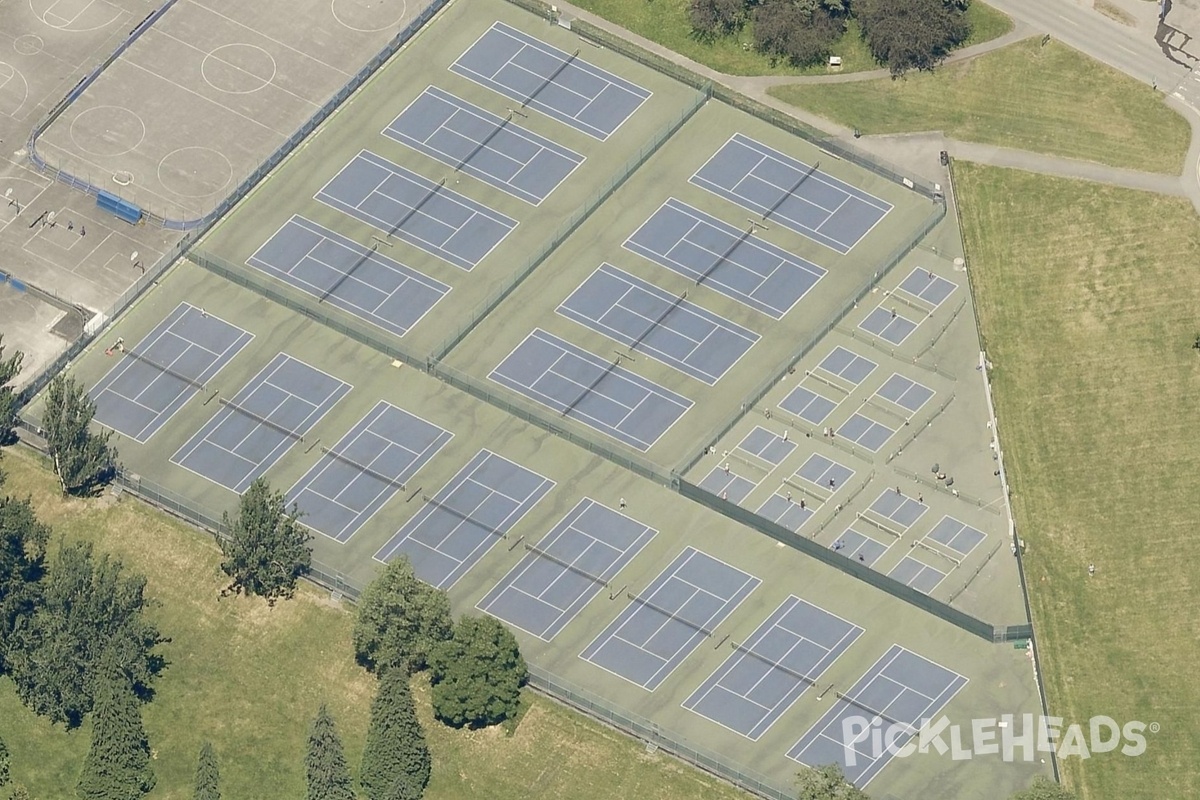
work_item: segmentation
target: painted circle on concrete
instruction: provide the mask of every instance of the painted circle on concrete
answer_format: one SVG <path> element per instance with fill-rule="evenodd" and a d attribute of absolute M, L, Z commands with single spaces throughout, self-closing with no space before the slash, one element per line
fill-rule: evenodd
<path fill-rule="evenodd" d="M 357 32 L 372 33 L 399 27 L 407 12 L 406 0 L 331 0 L 331 11 L 335 19 L 346 28 Z"/>
<path fill-rule="evenodd" d="M 186 198 L 205 198 L 222 191 L 233 179 L 233 167 L 227 157 L 216 149 L 200 146 L 190 146 L 174 150 L 162 158 L 158 166 L 158 178 L 163 187 L 178 196 Z"/>
<path fill-rule="evenodd" d="M 44 49 L 44 40 L 39 36 L 35 34 L 24 34 L 15 39 L 13 45 L 15 51 L 22 55 L 30 56 L 40 54 Z"/>
<path fill-rule="evenodd" d="M 93 156 L 110 157 L 122 155 L 136 149 L 146 137 L 146 125 L 137 113 L 123 106 L 103 105 L 84 110 L 76 116 L 70 127 L 70 137 L 76 148 L 82 152 Z"/>
<path fill-rule="evenodd" d="M 213 88 L 229 94 L 249 94 L 260 90 L 271 83 L 277 73 L 277 64 L 272 55 L 260 46 L 246 43 L 232 43 L 216 47 L 204 57 L 201 66 L 202 77 Z"/>

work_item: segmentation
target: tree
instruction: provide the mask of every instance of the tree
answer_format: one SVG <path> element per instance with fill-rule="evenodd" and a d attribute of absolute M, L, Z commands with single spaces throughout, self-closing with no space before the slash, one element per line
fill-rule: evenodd
<path fill-rule="evenodd" d="M 259 478 L 252 483 L 241 499 L 237 518 L 231 522 L 227 513 L 224 517 L 225 527 L 231 531 L 229 538 L 217 537 L 224 559 L 220 567 L 232 581 L 222 592 L 222 596 L 242 593 L 264 597 L 272 607 L 279 598 L 290 599 L 294 594 L 297 580 L 308 571 L 311 561 L 310 535 L 298 524 L 299 512 L 295 506 L 288 510 L 282 492 L 272 491 L 265 479 Z"/>
<path fill-rule="evenodd" d="M 9 669 L 19 696 L 34 712 L 74 727 L 93 706 L 93 683 L 100 674 L 101 656 L 111 659 L 111 668 L 120 670 L 135 692 L 142 696 L 150 692 L 150 683 L 163 667 L 163 658 L 153 651 L 156 646 L 167 641 L 142 613 L 149 602 L 144 596 L 145 578 L 139 574 L 125 575 L 121 562 L 105 554 L 95 558 L 90 542 L 64 543 L 50 564 L 43 582 L 42 599 L 28 623 L 17 630 L 8 650 Z"/>
<path fill-rule="evenodd" d="M 868 800 L 868 795 L 847 781 L 840 764 L 830 764 L 803 770 L 797 776 L 797 800 Z"/>
<path fill-rule="evenodd" d="M 751 14 L 754 24 L 755 46 L 759 51 L 800 66 L 824 61 L 831 52 L 833 44 L 845 31 L 845 17 L 816 2 L 798 3 L 787 0 L 768 0 L 755 8 Z"/>
<path fill-rule="evenodd" d="M 1029 788 L 1013 795 L 1012 800 L 1075 800 L 1075 794 L 1044 776 L 1037 776 Z"/>
<path fill-rule="evenodd" d="M 359 600 L 353 636 L 357 660 L 370 670 L 381 672 L 392 666 L 406 664 L 411 672 L 426 667 L 431 648 L 451 637 L 452 623 L 449 599 L 445 592 L 429 585 L 417 578 L 409 560 L 406 556 L 391 561 L 382 573 L 369 584 Z"/>
<path fill-rule="evenodd" d="M 438 718 L 450 725 L 480 727 L 495 724 L 517 713 L 520 701 L 520 689 L 527 677 L 527 668 L 515 637 L 502 623 L 491 617 L 462 616 L 454 627 L 452 639 L 438 646 L 430 659 L 433 709 Z"/>
<path fill-rule="evenodd" d="M 219 771 L 216 756 L 210 741 L 204 741 L 199 754 L 195 783 L 194 800 L 220 800 L 219 781 Z"/>
<path fill-rule="evenodd" d="M 52 380 L 48 386 L 42 428 L 64 494 L 85 492 L 104 480 L 113 470 L 117 456 L 116 450 L 108 445 L 111 432 L 96 434 L 88 430 L 95 412 L 95 405 L 85 394 L 81 385 L 73 379 L 59 375 Z"/>
<path fill-rule="evenodd" d="M 9 784 L 10 779 L 10 764 L 11 758 L 7 746 L 1 738 L 0 741 L 0 789 Z"/>
<path fill-rule="evenodd" d="M 308 738 L 308 746 L 305 762 L 307 781 L 307 800 L 355 800 L 355 795 L 341 740 L 336 730 L 335 722 L 325 705 L 321 706 L 310 727 Z"/>
<path fill-rule="evenodd" d="M 28 791 L 23 785 L 15 784 L 13 790 L 10 800 L 31 800 L 31 797 Z"/>
<path fill-rule="evenodd" d="M 107 654 L 96 684 L 91 746 L 85 760 L 77 786 L 79 800 L 136 800 L 153 788 L 155 780 L 150 764 L 150 749 L 142 722 L 140 704 L 133 687 L 114 655 Z"/>
<path fill-rule="evenodd" d="M 889 68 L 894 77 L 910 69 L 931 70 L 945 58 L 951 48 L 965 40 L 970 32 L 970 25 L 954 0 L 857 0 L 855 12 L 863 31 L 863 36 L 874 57 Z"/>
<path fill-rule="evenodd" d="M 3 335 L 0 333 L 0 444 L 7 444 L 13 440 L 17 409 L 16 395 L 11 383 L 20 371 L 23 360 L 23 353 L 17 350 L 10 358 L 4 359 Z"/>
<path fill-rule="evenodd" d="M 363 757 L 360 780 L 369 800 L 420 800 L 431 775 L 431 759 L 422 728 L 416 715 L 407 671 L 403 669 L 388 669 L 381 675 L 377 694 L 372 703 L 371 715 Z"/>
<path fill-rule="evenodd" d="M 690 0 L 688 8 L 689 20 L 695 34 L 701 38 L 710 38 L 731 34 L 741 29 L 746 20 L 746 10 L 744 0 Z"/>
<path fill-rule="evenodd" d="M 0 497 L 0 674 L 7 670 L 7 652 L 17 630 L 26 626 L 41 601 L 45 566 L 44 561 L 50 529 L 38 521 L 29 500 L 19 500 L 9 497 Z"/>

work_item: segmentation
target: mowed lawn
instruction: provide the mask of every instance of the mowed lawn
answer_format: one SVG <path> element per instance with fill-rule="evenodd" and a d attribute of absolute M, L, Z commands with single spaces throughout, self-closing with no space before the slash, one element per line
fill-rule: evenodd
<path fill-rule="evenodd" d="M 931 73 L 913 74 L 901 80 L 882 79 L 838 84 L 795 84 L 771 88 L 770 93 L 782 100 L 868 134 L 939 130 L 954 139 L 1004 146 L 1152 172 L 1179 174 L 1191 138 L 1187 121 L 1163 103 L 1161 93 L 1054 40 L 1043 48 L 1035 37 L 962 62 L 942 66 Z"/>
<path fill-rule="evenodd" d="M 1108 753 L 1064 760 L 1065 779 L 1086 799 L 1200 797 L 1200 683 L 1195 676 L 1200 657 L 1200 557 L 1196 544 L 1200 505 L 1200 352 L 1191 347 L 1200 325 L 1200 221 L 1188 201 L 956 161 L 954 172 L 977 311 L 991 362 L 1000 433 L 1013 490 L 1017 527 L 1029 547 L 1025 561 L 1052 714 L 1085 725 L 1094 714 L 1161 726 L 1140 758 Z"/>
<path fill-rule="evenodd" d="M 753 27 L 749 22 L 737 33 L 727 36 L 708 38 L 696 36 L 690 24 L 688 14 L 690 0 L 576 0 L 576 5 L 710 68 L 729 75 L 814 75 L 866 71 L 880 68 L 861 37 L 861 30 L 852 19 L 845 33 L 831 51 L 844 60 L 841 69 L 832 70 L 823 64 L 800 68 L 757 52 L 752 46 L 754 40 Z M 966 12 L 973 29 L 964 47 L 1001 36 L 1011 30 L 1012 22 L 1007 16 L 982 2 L 975 0 Z"/>
<path fill-rule="evenodd" d="M 87 539 L 148 577 L 148 596 L 160 602 L 150 615 L 172 642 L 161 649 L 169 663 L 143 716 L 154 755 L 157 786 L 150 797 L 191 800 L 196 757 L 203 739 L 212 739 L 219 759 L 223 796 L 240 800 L 304 797 L 305 730 L 320 703 L 327 703 L 335 715 L 355 774 L 361 757 L 375 681 L 354 663 L 350 638 L 352 616 L 324 594 L 308 588 L 272 610 L 259 600 L 217 599 L 219 553 L 209 538 L 131 499 L 62 500 L 41 460 L 26 450 L 8 448 L 0 462 L 9 478 L 0 491 L 18 496 L 31 495 L 42 519 L 53 525 L 55 538 Z M 431 720 L 427 681 L 415 680 L 419 709 L 429 737 L 434 765 L 427 800 L 486 797 L 492 800 L 606 800 L 617 797 L 657 800 L 733 800 L 748 796 L 662 754 L 648 755 L 639 743 L 532 693 L 527 694 L 528 707 L 511 737 L 503 728 L 457 732 Z M 0 735 L 11 749 L 13 778 L 39 799 L 74 797 L 75 782 L 89 743 L 89 723 L 69 733 L 33 715 L 17 700 L 11 681 L 0 679 Z"/>

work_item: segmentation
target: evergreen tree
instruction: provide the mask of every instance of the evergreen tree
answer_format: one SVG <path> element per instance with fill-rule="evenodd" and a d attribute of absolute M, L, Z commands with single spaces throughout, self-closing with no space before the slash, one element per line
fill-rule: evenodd
<path fill-rule="evenodd" d="M 356 800 L 341 740 L 336 730 L 335 721 L 323 704 L 311 724 L 308 739 L 308 748 L 305 760 L 307 780 L 307 800 Z"/>
<path fill-rule="evenodd" d="M 0 789 L 8 784 L 11 778 L 10 771 L 10 764 L 11 758 L 7 746 L 1 738 L 0 741 Z"/>
<path fill-rule="evenodd" d="M 117 454 L 115 449 L 109 447 L 110 432 L 99 434 L 92 433 L 89 428 L 95 412 L 95 406 L 75 379 L 58 375 L 48 385 L 42 428 L 64 494 L 86 492 L 106 478 L 115 465 Z"/>
<path fill-rule="evenodd" d="M 13 439 L 17 408 L 17 400 L 15 392 L 11 384 L 19 372 L 23 361 L 23 353 L 17 351 L 6 360 L 4 357 L 3 335 L 0 334 L 0 444 L 7 444 Z"/>
<path fill-rule="evenodd" d="M 48 527 L 38 521 L 29 500 L 19 500 L 9 497 L 0 497 L 0 673 L 6 672 L 8 660 L 7 653 L 18 627 L 24 627 L 41 602 L 45 552 L 50 532 Z"/>
<path fill-rule="evenodd" d="M 280 598 L 291 598 L 294 594 L 297 581 L 310 568 L 312 551 L 309 542 L 311 537 L 298 523 L 299 512 L 294 505 L 289 511 L 282 492 L 272 491 L 265 479 L 259 478 L 253 482 L 241 499 L 237 518 L 231 521 L 227 513 L 224 517 L 225 527 L 231 531 L 229 538 L 217 537 L 224 557 L 221 568 L 232 581 L 222 592 L 222 596 L 244 593 L 264 597 L 271 607 Z"/>
<path fill-rule="evenodd" d="M 431 758 L 414 706 L 407 670 L 396 668 L 385 671 L 380 678 L 378 691 L 371 708 L 371 716 L 363 758 L 360 780 L 369 800 L 420 800 L 431 775 Z"/>
<path fill-rule="evenodd" d="M 153 788 L 155 779 L 150 767 L 150 749 L 142 722 L 140 703 L 123 669 L 118 666 L 115 656 L 108 654 L 96 683 L 91 743 L 77 786 L 77 796 L 82 800 L 137 800 Z"/>
<path fill-rule="evenodd" d="M 220 800 L 218 763 L 211 742 L 205 741 L 200 750 L 196 775 L 194 800 Z"/>
<path fill-rule="evenodd" d="M 452 639 L 439 646 L 430 660 L 433 709 L 438 718 L 451 725 L 477 727 L 495 724 L 517 714 L 520 702 L 520 689 L 527 677 L 527 668 L 515 637 L 502 623 L 491 617 L 462 616 L 455 626 Z"/>
<path fill-rule="evenodd" d="M 144 596 L 145 576 L 124 574 L 121 562 L 105 554 L 95 558 L 90 542 L 64 543 L 51 563 L 42 584 L 41 601 L 27 623 L 16 631 L 7 649 L 9 669 L 19 696 L 34 712 L 75 727 L 92 707 L 92 689 L 99 672 L 101 656 L 108 655 L 139 695 L 147 692 L 153 677 L 161 671 L 164 660 L 152 650 L 165 640 L 141 612 L 149 602 Z"/>
<path fill-rule="evenodd" d="M 369 584 L 359 601 L 353 636 L 355 651 L 359 662 L 371 670 L 381 672 L 394 665 L 406 665 L 411 672 L 425 668 L 431 648 L 451 637 L 452 623 L 449 600 L 446 593 L 421 581 L 416 576 L 406 555 L 391 561 L 382 573 Z"/>

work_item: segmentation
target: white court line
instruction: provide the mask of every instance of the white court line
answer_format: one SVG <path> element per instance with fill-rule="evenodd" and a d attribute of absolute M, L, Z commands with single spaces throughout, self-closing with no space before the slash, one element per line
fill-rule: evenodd
<path fill-rule="evenodd" d="M 283 48 L 323 66 L 347 78 L 351 77 L 351 73 L 346 72 L 303 51 L 291 46 L 233 18 L 226 15 L 196 0 L 190 0 L 191 4 L 227 21 Z"/>

